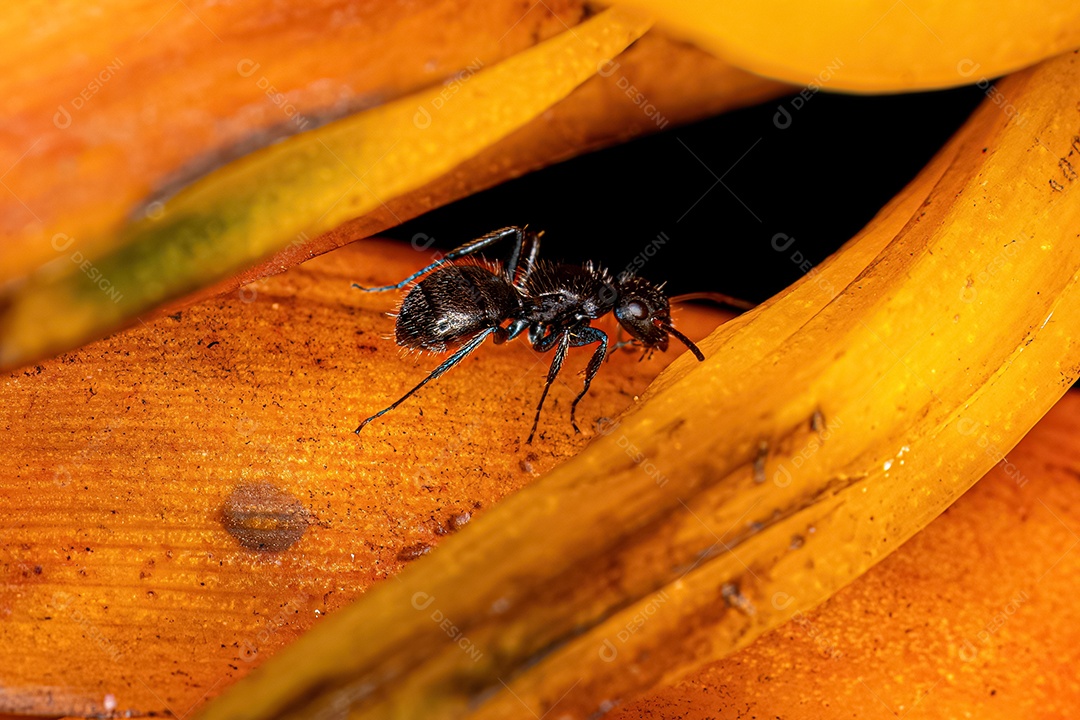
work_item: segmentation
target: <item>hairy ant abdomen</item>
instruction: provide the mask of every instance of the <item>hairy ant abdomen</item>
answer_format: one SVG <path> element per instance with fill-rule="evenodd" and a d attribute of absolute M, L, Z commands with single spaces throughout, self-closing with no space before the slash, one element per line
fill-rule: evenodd
<path fill-rule="evenodd" d="M 520 296 L 513 286 L 502 276 L 485 267 L 471 264 L 445 266 L 436 270 L 413 287 L 402 302 L 397 318 L 395 332 L 397 343 L 401 346 L 435 352 L 442 352 L 464 340 L 470 339 L 482 330 L 496 326 L 520 307 Z"/>

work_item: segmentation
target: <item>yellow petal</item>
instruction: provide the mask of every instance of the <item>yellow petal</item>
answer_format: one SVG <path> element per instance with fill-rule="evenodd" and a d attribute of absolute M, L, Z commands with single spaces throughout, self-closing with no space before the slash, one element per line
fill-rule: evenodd
<path fill-rule="evenodd" d="M 815 88 L 866 93 L 879 93 L 942 88 L 984 82 L 1080 45 L 1080 4 L 1071 0 L 1042 0 L 1032 3 L 1010 2 L 988 3 L 975 0 L 880 0 L 808 2 L 797 0 L 751 3 L 726 0 L 633 0 L 631 4 L 649 11 L 669 29 L 691 39 L 735 65 L 768 77 Z"/>

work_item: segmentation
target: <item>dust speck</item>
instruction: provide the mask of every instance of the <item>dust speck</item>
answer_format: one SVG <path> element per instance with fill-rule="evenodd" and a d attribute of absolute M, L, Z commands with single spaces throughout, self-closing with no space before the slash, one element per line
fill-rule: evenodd
<path fill-rule="evenodd" d="M 747 615 L 755 615 L 756 609 L 750 599 L 743 595 L 738 585 L 734 583 L 725 583 L 722 587 L 721 591 L 724 599 L 729 606 Z"/>
<path fill-rule="evenodd" d="M 403 548 L 397 555 L 397 559 L 401 562 L 408 562 L 417 559 L 431 551 L 431 546 L 425 543 L 419 543 Z"/>
<path fill-rule="evenodd" d="M 447 521 L 447 527 L 451 532 L 455 532 L 468 524 L 471 519 L 471 512 L 462 512 L 450 516 Z"/>

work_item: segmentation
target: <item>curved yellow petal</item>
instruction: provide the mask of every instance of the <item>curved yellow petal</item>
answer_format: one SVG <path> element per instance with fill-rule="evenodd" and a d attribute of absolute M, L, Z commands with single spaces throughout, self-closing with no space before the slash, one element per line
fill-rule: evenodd
<path fill-rule="evenodd" d="M 865 93 L 880 93 L 934 89 L 984 82 L 1080 45 L 1080 4 L 1070 0 L 989 3 L 972 0 L 878 0 L 803 2 L 798 0 L 752 3 L 723 0 L 631 0 L 631 4 L 649 11 L 670 30 L 689 38 L 737 66 L 768 77 L 814 88 Z"/>

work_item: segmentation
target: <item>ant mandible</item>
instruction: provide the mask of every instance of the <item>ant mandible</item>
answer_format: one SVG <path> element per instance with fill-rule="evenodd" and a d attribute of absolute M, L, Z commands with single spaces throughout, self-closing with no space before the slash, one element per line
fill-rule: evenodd
<path fill-rule="evenodd" d="M 355 430 L 357 434 L 372 421 L 397 407 L 429 382 L 435 380 L 466 358 L 491 335 L 497 345 L 513 339 L 527 330 L 529 343 L 540 353 L 556 348 L 526 444 L 531 444 L 547 394 L 560 371 L 569 348 L 598 344 L 585 370 L 584 386 L 571 405 L 571 424 L 577 433 L 576 407 L 587 392 L 608 351 L 608 336 L 590 323 L 612 311 L 623 329 L 649 352 L 668 349 L 668 335 L 676 337 L 702 362 L 704 356 L 694 343 L 672 326 L 669 301 L 661 288 L 640 277 L 625 273 L 614 278 L 608 270 L 591 264 L 568 265 L 538 259 L 541 234 L 512 226 L 488 233 L 452 251 L 398 283 L 374 288 L 354 286 L 366 292 L 397 291 L 425 275 L 406 295 L 397 314 L 395 333 L 397 345 L 441 354 L 456 346 L 455 352 L 412 389 L 389 406 L 364 420 Z M 505 266 L 454 262 L 506 239 L 514 239 L 514 247 Z"/>

